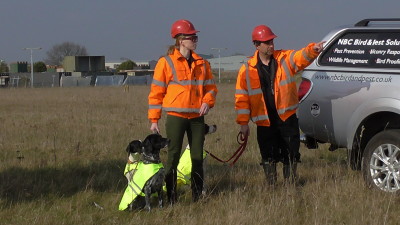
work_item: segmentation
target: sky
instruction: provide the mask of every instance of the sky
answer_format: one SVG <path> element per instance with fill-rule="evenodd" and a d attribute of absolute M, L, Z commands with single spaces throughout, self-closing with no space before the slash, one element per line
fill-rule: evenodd
<path fill-rule="evenodd" d="M 90 55 L 98 55 L 105 56 L 106 62 L 122 61 L 120 59 L 130 59 L 136 62 L 155 60 L 166 53 L 167 47 L 175 42 L 170 36 L 170 31 L 172 23 L 180 19 L 186 19 L 192 22 L 199 33 L 199 40 L 196 52 L 202 54 L 212 54 L 218 58 L 218 51 L 211 48 L 224 48 L 220 53 L 221 57 L 236 54 L 253 55 L 254 49 L 251 40 L 251 33 L 254 27 L 261 24 L 269 26 L 278 37 L 274 41 L 275 49 L 299 49 L 311 42 L 319 42 L 332 29 L 342 25 L 353 24 L 360 20 L 367 18 L 399 18 L 400 0 L 215 0 L 187 1 L 181 0 L 0 0 L 0 59 L 8 63 L 19 61 L 30 61 L 30 52 L 22 49 L 39 47 L 43 49 L 33 51 L 33 62 L 42 61 L 46 58 L 46 53 L 53 46 L 67 41 L 75 43 L 85 47 Z"/>

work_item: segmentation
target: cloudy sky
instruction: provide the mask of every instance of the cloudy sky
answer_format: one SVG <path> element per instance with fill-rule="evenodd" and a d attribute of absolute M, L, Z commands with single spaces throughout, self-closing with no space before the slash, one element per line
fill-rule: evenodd
<path fill-rule="evenodd" d="M 200 1 L 184 0 L 0 0 L 0 58 L 8 63 L 18 61 L 30 61 L 30 53 L 21 49 L 28 47 L 39 47 L 43 48 L 33 53 L 34 61 L 46 59 L 46 53 L 53 45 L 68 41 L 73 42 L 86 47 L 90 55 L 104 55 L 107 61 L 114 61 L 123 58 L 129 58 L 135 61 L 146 61 L 158 58 L 166 52 L 167 46 L 173 43 L 170 34 L 171 23 L 179 19 L 187 19 L 192 21 L 199 33 L 198 53 L 219 55 L 216 51 L 210 48 L 228 48 L 220 53 L 222 57 L 238 53 L 249 55 L 253 54 L 254 48 L 251 42 L 251 32 L 254 27 L 260 24 L 265 24 L 271 27 L 274 32 L 279 37 L 274 41 L 277 49 L 298 49 L 310 42 L 318 42 L 333 28 L 340 25 L 351 24 L 365 18 L 400 18 L 400 0 L 259 0 L 204 0 Z"/>

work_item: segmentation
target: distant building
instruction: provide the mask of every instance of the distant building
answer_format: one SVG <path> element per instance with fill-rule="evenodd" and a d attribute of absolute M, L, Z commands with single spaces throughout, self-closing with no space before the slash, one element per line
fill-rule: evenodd
<path fill-rule="evenodd" d="M 48 72 L 59 72 L 57 70 L 57 66 L 53 65 L 46 65 L 47 71 Z"/>
<path fill-rule="evenodd" d="M 0 73 L 0 87 L 7 87 L 9 82 L 9 73 Z"/>
<path fill-rule="evenodd" d="M 236 56 L 223 57 L 217 58 L 212 58 L 208 59 L 209 62 L 213 71 L 218 71 L 220 67 L 221 71 L 238 71 L 242 65 L 244 63 L 248 61 L 248 56 L 238 55 Z"/>
<path fill-rule="evenodd" d="M 108 71 L 116 71 L 116 70 L 118 67 L 122 62 L 106 62 L 105 65 L 105 69 Z"/>
<path fill-rule="evenodd" d="M 105 56 L 65 56 L 63 62 L 63 67 L 65 72 L 101 72 L 105 71 Z"/>
<path fill-rule="evenodd" d="M 28 72 L 28 63 L 26 62 L 12 62 L 14 63 L 10 63 L 10 73 L 24 73 Z"/>
<path fill-rule="evenodd" d="M 125 62 L 127 60 L 116 60 L 114 61 L 110 61 L 105 63 L 105 67 L 107 71 L 111 71 L 115 72 L 118 67 L 121 63 Z M 137 69 L 154 69 L 154 65 L 153 67 L 151 63 L 155 60 L 151 61 L 137 61 L 131 60 L 137 65 Z"/>
<path fill-rule="evenodd" d="M 147 61 L 133 61 L 136 63 L 137 67 L 144 68 L 148 68 L 149 66 L 149 62 Z"/>
<path fill-rule="evenodd" d="M 154 60 L 150 60 L 152 61 L 149 61 L 149 69 L 153 69 L 154 70 L 157 63 L 158 62 Z"/>
<path fill-rule="evenodd" d="M 152 76 L 154 74 L 154 70 L 146 69 L 134 69 L 132 70 L 123 70 L 118 73 L 119 74 L 131 76 L 143 76 L 148 75 Z"/>

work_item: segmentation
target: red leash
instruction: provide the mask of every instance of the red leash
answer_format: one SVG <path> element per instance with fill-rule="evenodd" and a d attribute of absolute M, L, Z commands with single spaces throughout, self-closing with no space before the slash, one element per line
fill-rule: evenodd
<path fill-rule="evenodd" d="M 237 136 L 237 142 L 238 142 L 240 146 L 230 158 L 226 160 L 223 160 L 219 158 L 210 152 L 206 150 L 205 151 L 218 161 L 223 163 L 227 163 L 233 159 L 233 161 L 228 164 L 231 166 L 233 166 L 237 161 L 242 154 L 246 148 L 248 137 L 243 135 L 240 131 Z"/>

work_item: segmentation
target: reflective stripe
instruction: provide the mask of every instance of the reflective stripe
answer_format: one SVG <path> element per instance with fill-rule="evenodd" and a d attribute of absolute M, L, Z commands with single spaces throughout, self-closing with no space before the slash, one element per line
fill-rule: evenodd
<path fill-rule="evenodd" d="M 290 55 L 290 56 L 289 60 L 292 67 L 293 68 L 294 68 L 296 72 L 297 70 L 297 65 L 295 63 L 293 57 L 294 59 L 295 51 L 293 51 Z"/>
<path fill-rule="evenodd" d="M 164 107 L 163 109 L 168 112 L 170 111 L 177 112 L 193 113 L 199 113 L 200 109 L 198 108 L 182 108 L 168 107 Z"/>
<path fill-rule="evenodd" d="M 269 119 L 268 115 L 260 115 L 258 116 L 253 117 L 250 119 L 254 122 L 256 122 L 262 120 L 269 120 Z"/>
<path fill-rule="evenodd" d="M 286 75 L 286 77 L 290 76 L 291 73 L 289 72 L 291 72 L 285 60 L 285 58 L 282 58 L 280 63 L 281 63 L 282 66 Z"/>
<path fill-rule="evenodd" d="M 180 81 L 177 82 L 175 81 L 170 81 L 169 84 L 182 85 L 182 86 L 191 85 L 198 85 L 196 81 L 192 80 L 184 80 Z"/>
<path fill-rule="evenodd" d="M 196 81 L 191 81 L 195 83 L 190 83 L 193 85 L 204 86 L 204 80 L 196 80 L 198 81 L 194 80 Z"/>
<path fill-rule="evenodd" d="M 141 192 L 141 187 L 132 180 L 130 181 L 128 185 L 131 189 L 136 195 L 140 195 L 142 191 Z M 133 187 L 131 184 L 131 183 L 135 185 Z"/>
<path fill-rule="evenodd" d="M 252 95 L 263 94 L 262 90 L 261 88 L 253 89 L 252 90 L 250 80 L 249 73 L 249 69 L 247 64 L 245 64 L 246 70 L 246 78 L 248 90 L 250 96 Z M 259 115 L 254 117 L 253 117 L 250 119 L 254 122 L 256 122 L 262 120 L 269 120 L 269 119 L 268 115 Z M 237 110 L 237 113 L 240 114 L 245 114 L 249 115 L 250 114 L 250 110 L 246 109 L 242 109 L 244 110 Z"/>
<path fill-rule="evenodd" d="M 215 99 L 215 92 L 216 91 L 212 90 L 206 93 L 206 94 L 210 93 Z"/>
<path fill-rule="evenodd" d="M 164 57 L 166 60 L 172 71 L 173 75 L 173 80 L 169 82 L 167 86 L 171 85 L 175 85 L 188 86 L 188 85 L 195 86 L 202 88 L 206 85 L 215 84 L 215 82 L 213 79 L 207 80 L 185 80 L 179 81 L 177 75 L 177 73 L 172 60 L 171 56 L 167 55 L 169 56 Z M 171 112 L 186 113 L 199 113 L 200 109 L 201 108 L 187 108 L 167 107 L 163 107 L 164 110 L 168 112 L 173 111 Z M 211 94 L 215 98 L 216 94 L 214 90 L 210 90 L 212 91 L 206 92 Z M 204 73 L 206 73 L 206 62 L 203 63 Z"/>
<path fill-rule="evenodd" d="M 284 58 L 281 59 L 281 64 L 283 68 L 286 75 L 286 80 L 281 80 L 279 84 L 281 86 L 286 85 L 290 83 L 295 82 L 295 80 L 294 76 L 291 76 L 291 74 L 287 64 Z"/>
<path fill-rule="evenodd" d="M 169 84 L 170 85 L 179 85 L 181 84 L 174 81 L 170 81 Z"/>
<path fill-rule="evenodd" d="M 252 95 L 252 91 L 249 75 L 249 70 L 248 65 L 247 63 L 243 64 L 245 65 L 246 75 L 246 82 L 249 94 L 250 95 Z"/>
<path fill-rule="evenodd" d="M 245 90 L 240 89 L 236 89 L 235 95 L 236 94 L 243 94 L 248 95 L 248 92 Z"/>
<path fill-rule="evenodd" d="M 302 53 L 303 56 L 307 61 L 312 62 L 312 59 L 307 56 L 305 50 L 303 50 Z"/>
<path fill-rule="evenodd" d="M 172 60 L 171 56 L 168 55 L 167 57 L 164 57 L 172 70 L 173 76 L 173 81 L 168 82 L 171 84 L 178 84 L 183 86 L 188 85 L 204 86 L 207 81 L 207 84 L 215 84 L 214 80 L 206 80 L 208 81 L 200 80 L 185 80 L 179 81 L 177 77 L 177 73 Z M 204 71 L 205 74 L 206 72 L 206 63 L 203 63 Z"/>
<path fill-rule="evenodd" d="M 250 93 L 250 95 L 253 95 L 262 94 L 262 89 L 260 88 L 256 88 L 258 89 L 252 89 Z"/>
<path fill-rule="evenodd" d="M 167 87 L 167 84 L 163 82 L 153 79 L 152 82 L 152 84 L 154 84 L 161 87 Z"/>
<path fill-rule="evenodd" d="M 203 80 L 193 81 L 195 80 L 184 80 L 179 82 L 171 81 L 169 83 L 170 85 L 174 85 L 189 86 L 189 85 L 194 86 L 206 86 L 203 84 Z"/>
<path fill-rule="evenodd" d="M 262 94 L 262 90 L 261 88 L 253 89 L 251 87 L 250 79 L 249 75 L 249 71 L 248 66 L 247 64 L 244 64 L 246 69 L 246 80 L 248 91 L 248 95 L 252 96 L 253 95 Z"/>
<path fill-rule="evenodd" d="M 172 71 L 173 77 L 174 77 L 174 81 L 178 82 L 179 83 L 177 78 L 177 74 L 172 60 L 170 56 L 169 55 L 166 57 L 164 57 L 169 65 Z"/>
<path fill-rule="evenodd" d="M 281 86 L 287 85 L 293 83 L 297 82 L 295 81 L 295 77 L 293 76 L 289 76 L 287 80 L 281 80 L 279 84 Z"/>
<path fill-rule="evenodd" d="M 211 85 L 215 84 L 215 81 L 212 79 L 208 80 L 206 80 L 204 81 L 204 85 Z"/>
<path fill-rule="evenodd" d="M 279 115 L 283 114 L 288 111 L 290 110 L 294 110 L 298 108 L 298 104 L 297 103 L 293 105 L 286 108 L 277 110 Z"/>
<path fill-rule="evenodd" d="M 159 105 L 149 104 L 149 109 L 161 109 L 162 107 L 162 105 Z"/>
<path fill-rule="evenodd" d="M 236 110 L 237 114 L 244 114 L 249 115 L 250 114 L 250 110 L 248 109 L 238 109 L 240 110 Z"/>

